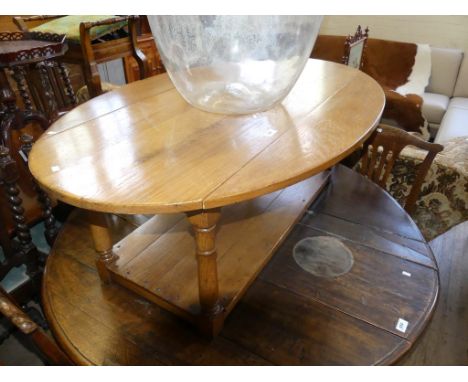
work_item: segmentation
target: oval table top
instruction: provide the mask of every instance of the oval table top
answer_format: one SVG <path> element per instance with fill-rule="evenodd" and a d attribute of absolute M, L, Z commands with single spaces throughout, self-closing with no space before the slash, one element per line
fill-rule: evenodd
<path fill-rule="evenodd" d="M 284 101 L 266 112 L 237 116 L 209 113 L 194 108 L 181 97 L 166 74 L 135 82 L 114 91 L 95 98 L 76 108 L 53 124 L 43 136 L 35 143 L 29 158 L 30 170 L 41 186 L 58 199 L 75 206 L 96 211 L 133 214 L 146 213 L 162 213 L 214 208 L 254 198 L 285 187 L 307 178 L 333 165 L 349 154 L 369 135 L 381 116 L 385 100 L 383 90 L 372 78 L 357 70 L 338 64 L 317 60 L 309 60 L 297 83 Z"/>

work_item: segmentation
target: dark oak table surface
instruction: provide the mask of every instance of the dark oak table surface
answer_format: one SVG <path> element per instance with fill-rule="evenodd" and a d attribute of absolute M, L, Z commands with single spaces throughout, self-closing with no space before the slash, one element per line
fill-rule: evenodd
<path fill-rule="evenodd" d="M 185 321 L 117 284 L 102 284 L 95 267 L 93 243 L 82 211 L 76 210 L 62 230 L 49 257 L 44 277 L 43 302 L 49 324 L 60 345 L 77 364 L 135 365 L 140 364 L 163 365 L 185 364 L 196 365 L 340 365 L 392 364 L 408 350 L 425 327 L 434 309 L 439 286 L 437 265 L 430 249 L 412 220 L 400 206 L 384 191 L 358 174 L 342 166 L 337 166 L 332 171 L 329 183 L 292 231 L 268 264 L 259 275 L 227 319 L 221 333 L 212 340 L 199 334 Z M 293 259 L 292 248 L 302 237 L 330 236 L 340 239 L 350 250 L 355 260 L 349 273 L 333 278 L 316 277 L 300 268 Z M 145 215 L 113 215 L 111 231 L 116 242 L 147 220 Z M 401 319 L 408 323 L 404 331 L 398 323 Z"/>

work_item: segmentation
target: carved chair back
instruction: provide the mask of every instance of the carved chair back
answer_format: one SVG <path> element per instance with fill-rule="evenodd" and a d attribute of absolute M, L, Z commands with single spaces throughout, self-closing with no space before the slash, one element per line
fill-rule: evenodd
<path fill-rule="evenodd" d="M 342 60 L 343 64 L 353 67 L 357 69 L 361 69 L 363 65 L 365 49 L 367 41 L 369 34 L 369 29 L 367 26 L 363 33 L 360 25 L 358 25 L 357 29 L 354 35 L 348 35 L 345 41 L 345 45 L 344 54 Z"/>
<path fill-rule="evenodd" d="M 427 151 L 427 155 L 416 170 L 414 181 L 405 202 L 404 207 L 408 213 L 412 213 L 416 206 L 416 201 L 420 193 L 422 184 L 427 173 L 437 153 L 443 150 L 443 146 L 425 141 L 401 129 L 385 125 L 379 125 L 365 143 L 363 147 L 363 154 L 360 160 L 360 173 L 368 178 L 383 188 L 384 188 L 388 178 L 393 168 L 396 159 L 406 146 L 413 146 Z"/>

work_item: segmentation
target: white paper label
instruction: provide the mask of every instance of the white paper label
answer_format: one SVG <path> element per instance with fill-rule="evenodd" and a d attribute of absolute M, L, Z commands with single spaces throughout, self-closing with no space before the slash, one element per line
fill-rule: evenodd
<path fill-rule="evenodd" d="M 55 165 L 56 166 L 51 166 L 51 168 L 52 172 L 56 172 L 60 170 L 60 167 Z"/>
<path fill-rule="evenodd" d="M 408 325 L 408 321 L 405 320 L 401 318 L 400 317 L 397 323 L 396 328 L 399 332 L 405 333 Z"/>
<path fill-rule="evenodd" d="M 404 271 L 402 271 L 402 273 L 404 276 L 411 277 L 411 273 Z"/>

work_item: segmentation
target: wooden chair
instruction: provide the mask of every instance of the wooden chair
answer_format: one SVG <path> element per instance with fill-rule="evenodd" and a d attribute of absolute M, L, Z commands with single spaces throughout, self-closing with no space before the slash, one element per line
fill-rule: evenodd
<path fill-rule="evenodd" d="M 121 58 L 125 56 L 131 56 L 137 61 L 141 80 L 148 76 L 150 71 L 145 54 L 138 48 L 137 35 L 137 26 L 138 16 L 126 16 L 121 18 L 109 19 L 97 22 L 88 22 L 80 24 L 80 32 L 81 46 L 84 64 L 84 72 L 90 98 L 92 98 L 103 93 L 100 77 L 97 67 L 97 63 L 108 61 L 111 59 Z M 119 39 L 125 41 L 113 40 L 103 42 L 93 45 L 90 35 L 91 28 L 104 25 L 108 25 L 122 20 L 127 20 L 129 34 L 128 38 Z M 100 52 L 106 49 L 110 50 L 104 56 L 100 56 Z"/>
<path fill-rule="evenodd" d="M 344 54 L 342 59 L 342 63 L 357 69 L 361 69 L 363 65 L 365 49 L 368 38 L 369 33 L 369 29 L 367 26 L 363 33 L 360 25 L 358 25 L 357 29 L 354 35 L 348 35 L 345 41 L 345 49 Z"/>
<path fill-rule="evenodd" d="M 8 319 L 19 331 L 23 335 L 34 345 L 45 358 L 45 362 L 55 365 L 72 365 L 71 361 L 59 347 L 54 340 L 47 335 L 40 326 L 36 323 L 21 309 L 4 289 L 0 287 L 0 313 Z"/>
<path fill-rule="evenodd" d="M 97 65 L 106 62 L 121 58 L 132 58 L 137 62 L 140 79 L 146 78 L 155 69 L 150 67 L 146 56 L 139 47 L 138 30 L 139 16 L 120 16 L 92 22 L 81 22 L 77 27 L 79 30 L 79 40 L 73 40 L 67 39 L 69 49 L 63 58 L 64 63 L 79 64 L 82 70 L 90 99 L 103 93 L 103 88 Z M 116 36 L 116 38 L 106 40 L 94 38 L 92 32 L 94 28 L 117 25 L 121 25 L 126 22 L 128 26 L 128 36 Z M 63 16 L 40 16 L 22 17 L 18 16 L 13 18 L 15 24 L 23 31 L 28 31 L 30 27 L 33 28 Z"/>
<path fill-rule="evenodd" d="M 374 131 L 364 145 L 362 151 L 363 153 L 359 163 L 359 172 L 383 188 L 384 188 L 388 178 L 392 170 L 395 160 L 403 149 L 407 146 L 415 146 L 428 152 L 425 158 L 417 168 L 413 184 L 404 204 L 404 209 L 410 214 L 415 211 L 416 202 L 421 190 L 421 186 L 437 153 L 443 150 L 443 146 L 425 141 L 401 129 L 385 125 L 379 125 Z"/>

